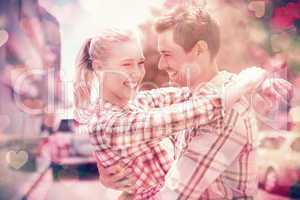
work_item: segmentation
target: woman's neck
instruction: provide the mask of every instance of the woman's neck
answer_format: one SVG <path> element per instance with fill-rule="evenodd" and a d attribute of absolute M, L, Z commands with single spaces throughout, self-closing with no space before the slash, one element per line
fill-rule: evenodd
<path fill-rule="evenodd" d="M 129 100 L 124 98 L 122 98 L 118 96 L 110 91 L 108 91 L 104 89 L 103 88 L 103 93 L 101 98 L 102 98 L 106 101 L 107 101 L 112 104 L 120 107 L 123 107 L 127 105 Z"/>

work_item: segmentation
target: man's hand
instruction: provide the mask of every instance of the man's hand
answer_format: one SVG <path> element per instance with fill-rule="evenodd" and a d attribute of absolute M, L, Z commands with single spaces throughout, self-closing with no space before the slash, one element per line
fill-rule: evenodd
<path fill-rule="evenodd" d="M 118 197 L 118 200 L 133 200 L 134 199 L 134 195 L 124 192 Z"/>
<path fill-rule="evenodd" d="M 283 79 L 276 78 L 272 78 L 264 81 L 259 89 L 259 95 L 265 100 L 266 100 L 269 105 L 275 104 L 273 103 L 275 102 L 282 102 L 286 104 L 290 101 L 293 96 L 293 85 L 287 81 Z"/>
<path fill-rule="evenodd" d="M 134 186 L 135 186 L 136 178 L 132 175 L 131 174 L 131 170 L 125 167 L 123 163 L 119 163 L 115 165 L 108 168 L 106 168 L 100 164 L 100 163 L 97 159 L 97 165 L 99 173 L 99 178 L 101 183 L 106 187 L 117 190 L 125 191 L 129 193 L 132 191 Z"/>

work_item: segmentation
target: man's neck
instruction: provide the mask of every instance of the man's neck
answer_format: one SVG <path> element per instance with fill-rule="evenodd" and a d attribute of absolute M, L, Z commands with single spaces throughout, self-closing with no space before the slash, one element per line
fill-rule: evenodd
<path fill-rule="evenodd" d="M 215 62 L 212 62 L 209 66 L 204 69 L 208 69 L 202 72 L 201 77 L 198 78 L 200 79 L 198 79 L 191 85 L 191 89 L 193 90 L 197 88 L 198 86 L 210 81 L 211 80 L 218 74 L 219 70 Z"/>

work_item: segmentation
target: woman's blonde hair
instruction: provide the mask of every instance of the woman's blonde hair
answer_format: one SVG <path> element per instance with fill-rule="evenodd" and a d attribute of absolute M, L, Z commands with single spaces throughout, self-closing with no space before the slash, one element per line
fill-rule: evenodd
<path fill-rule="evenodd" d="M 74 96 L 75 104 L 76 108 L 83 108 L 89 105 L 90 103 L 91 89 L 93 80 L 95 77 L 94 70 L 104 65 L 110 55 L 110 51 L 113 45 L 129 41 L 137 37 L 133 30 L 108 29 L 103 31 L 99 36 L 87 39 L 82 46 L 77 56 L 75 66 L 76 66 L 76 70 L 74 86 Z M 115 48 L 118 46 L 114 46 Z"/>

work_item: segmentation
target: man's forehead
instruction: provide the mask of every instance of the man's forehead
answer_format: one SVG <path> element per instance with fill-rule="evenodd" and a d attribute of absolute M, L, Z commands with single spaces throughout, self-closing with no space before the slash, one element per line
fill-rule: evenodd
<path fill-rule="evenodd" d="M 171 48 L 172 48 L 173 44 L 174 45 L 173 37 L 173 33 L 170 29 L 170 31 L 165 31 L 161 33 L 158 34 L 158 48 L 161 52 L 163 50 L 167 50 Z"/>

